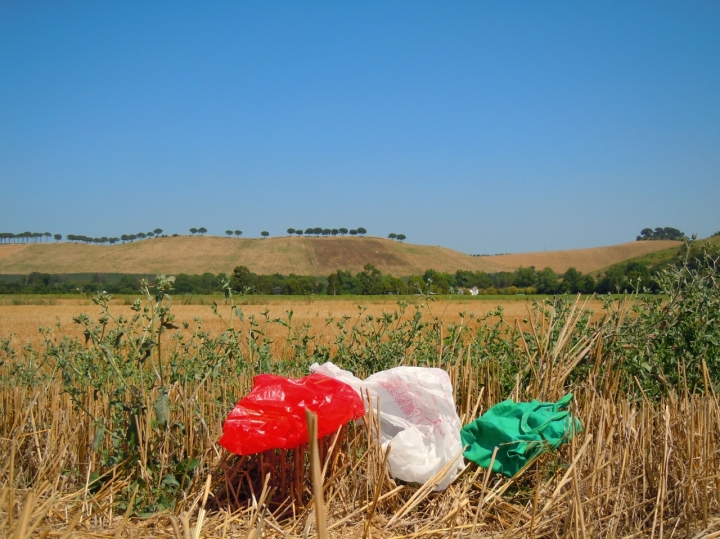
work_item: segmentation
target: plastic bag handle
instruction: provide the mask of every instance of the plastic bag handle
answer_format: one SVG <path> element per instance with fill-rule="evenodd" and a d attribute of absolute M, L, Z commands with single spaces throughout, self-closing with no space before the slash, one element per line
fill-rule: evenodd
<path fill-rule="evenodd" d="M 532 429 L 529 426 L 528 421 L 530 414 L 536 411 L 543 406 L 542 403 L 538 403 L 538 406 L 528 410 L 524 413 L 521 419 L 521 429 L 524 434 L 537 433 L 543 430 L 546 426 L 552 422 L 565 417 L 570 414 L 568 410 L 557 411 L 559 408 L 567 406 L 574 396 L 571 394 L 567 394 L 559 401 L 553 405 L 553 409 L 557 412 L 549 418 L 543 423 Z"/>

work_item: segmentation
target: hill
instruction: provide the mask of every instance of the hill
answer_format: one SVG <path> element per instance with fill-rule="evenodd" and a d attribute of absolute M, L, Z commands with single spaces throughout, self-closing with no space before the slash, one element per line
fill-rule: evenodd
<path fill-rule="evenodd" d="M 608 265 L 592 272 L 594 275 L 600 275 L 612 267 L 619 264 L 640 263 L 645 265 L 649 268 L 657 268 L 676 260 L 682 247 L 682 243 L 676 242 L 670 242 L 674 244 L 670 247 L 645 254 L 640 255 Z M 716 236 L 695 241 L 691 250 L 691 256 L 698 252 L 701 246 L 706 243 L 710 243 L 711 245 L 720 246 L 720 236 Z M 641 242 L 645 244 L 651 242 Z"/>
<path fill-rule="evenodd" d="M 683 243 L 679 241 L 660 240 L 658 241 L 636 241 L 610 246 L 570 250 L 527 253 L 482 257 L 493 265 L 502 265 L 508 270 L 513 270 L 519 267 L 535 266 L 537 270 L 549 267 L 559 273 L 564 273 L 570 266 L 584 273 L 593 272 L 629 259 L 667 250 L 678 250 Z"/>
<path fill-rule="evenodd" d="M 676 246 L 680 242 L 664 241 L 633 242 L 614 246 L 564 251 L 473 257 L 447 248 L 403 243 L 375 237 L 353 238 L 345 237 L 317 238 L 280 237 L 264 239 L 247 239 L 180 236 L 159 238 L 115 245 L 91 245 L 68 243 L 14 245 L 0 245 L 0 274 L 24 274 L 39 272 L 60 274 L 81 273 L 177 274 L 181 273 L 194 274 L 231 272 L 235 266 L 242 265 L 259 274 L 327 275 L 338 269 L 359 272 L 366 263 L 372 263 L 384 273 L 400 277 L 424 272 L 427 268 L 447 272 L 463 270 L 495 272 L 512 271 L 520 266 L 550 267 L 560 273 L 572 266 L 583 272 L 590 272 L 631 258 Z"/>

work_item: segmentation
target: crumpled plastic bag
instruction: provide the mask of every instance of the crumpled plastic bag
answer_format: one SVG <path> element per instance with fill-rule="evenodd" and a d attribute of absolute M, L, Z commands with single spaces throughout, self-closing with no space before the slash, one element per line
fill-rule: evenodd
<path fill-rule="evenodd" d="M 516 403 L 510 399 L 497 404 L 475 421 L 463 427 L 461 433 L 462 441 L 467 448 L 463 456 L 484 468 L 489 468 L 494 448 L 498 448 L 492 470 L 513 478 L 526 464 L 546 451 L 554 450 L 572 438 L 574 434 L 582 431 L 582 423 L 571 415 L 568 408 L 573 398 L 573 394 L 568 394 L 557 402 L 540 402 L 536 400 Z"/>
<path fill-rule="evenodd" d="M 318 439 L 330 434 L 349 421 L 364 416 L 365 410 L 361 399 L 353 388 L 336 379 L 316 373 L 296 380 L 274 375 L 264 374 L 255 377 L 253 388 L 250 394 L 238 402 L 227 418 L 223 426 L 223 434 L 219 442 L 228 451 L 241 455 L 252 454 L 275 448 L 291 449 L 308 442 L 305 411 L 307 407 L 318 415 Z"/>
<path fill-rule="evenodd" d="M 424 484 L 450 463 L 454 461 L 434 490 L 442 490 L 448 487 L 464 467 L 460 434 L 461 422 L 456 411 L 451 381 L 447 373 L 441 369 L 403 366 L 376 373 L 363 380 L 327 361 L 324 365 L 313 364 L 309 369 L 314 373 L 320 373 L 347 383 L 363 396 L 363 403 L 372 405 L 375 412 L 380 399 L 380 435 L 383 449 L 391 447 L 387 463 L 392 476 L 404 481 Z M 367 402 L 365 391 L 369 392 L 371 403 Z"/>

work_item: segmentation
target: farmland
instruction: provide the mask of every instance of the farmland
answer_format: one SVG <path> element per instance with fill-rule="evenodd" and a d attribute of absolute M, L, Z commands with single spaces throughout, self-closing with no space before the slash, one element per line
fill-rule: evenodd
<path fill-rule="evenodd" d="M 62 334 L 80 338 L 83 332 L 82 327 L 72 321 L 81 311 L 96 319 L 100 316 L 100 310 L 90 299 L 82 297 L 69 299 L 61 296 L 20 296 L 0 298 L 0 338 L 12 335 L 14 343 L 19 346 L 29 343 L 38 346 L 44 340 L 38 328 L 51 328 L 55 336 Z M 348 299 L 342 296 L 294 297 L 259 296 L 237 301 L 244 315 L 259 317 L 266 311 L 271 319 L 287 317 L 287 312 L 292 310 L 295 323 L 304 325 L 309 323 L 313 332 L 327 341 L 332 335 L 323 335 L 328 318 L 340 319 L 344 316 L 356 318 L 362 310 L 363 315 L 379 316 L 384 312 L 390 312 L 397 309 L 397 301 L 409 301 L 413 307 L 427 304 L 424 299 L 413 296 L 399 299 L 391 297 L 355 297 Z M 422 310 L 426 320 L 434 314 L 444 323 L 450 323 L 461 319 L 460 313 L 464 313 L 468 320 L 485 316 L 501 307 L 507 320 L 513 324 L 515 320 L 526 318 L 534 299 L 515 296 L 449 298 L 445 296 L 435 299 Z M 217 301 L 221 314 L 227 311 L 221 296 L 181 296 L 173 298 L 173 311 L 179 325 L 185 323 L 194 328 L 198 317 L 202 322 L 202 328 L 215 336 L 225 329 L 225 323 L 212 313 L 211 304 Z M 119 315 L 130 316 L 133 296 L 112 299 L 113 310 Z M 270 325 L 271 336 L 276 340 L 284 336 L 285 329 L 278 325 Z M 595 299 L 588 302 L 588 307 L 599 312 L 602 308 L 602 303 Z"/>
<path fill-rule="evenodd" d="M 259 274 L 269 274 L 325 276 L 339 269 L 360 272 L 365 264 L 374 264 L 381 272 L 399 277 L 421 274 L 428 269 L 445 272 L 462 270 L 494 272 L 514 270 L 519 267 L 551 268 L 557 272 L 563 272 L 572 266 L 582 272 L 594 271 L 631 258 L 673 247 L 679 247 L 680 242 L 668 241 L 631 242 L 619 245 L 575 250 L 475 257 L 442 247 L 409 244 L 376 237 L 352 238 L 312 238 L 278 237 L 261 240 L 212 237 L 196 237 L 180 236 L 158 238 L 115 245 L 88 245 L 76 243 L 0 245 L 0 274 L 27 274 L 34 272 L 61 274 L 93 273 L 164 274 L 194 274 L 231 272 L 235 266 L 242 265 Z"/>
<path fill-rule="evenodd" d="M 0 534 L 25 538 L 33 528 L 50 535 L 145 537 L 526 537 L 571 537 L 668 536 L 674 529 L 691 538 L 714 534 L 720 526 L 720 408 L 714 384 L 720 374 L 720 294 L 716 253 L 707 251 L 691 265 L 663 269 L 658 278 L 662 295 L 606 298 L 531 298 L 357 297 L 316 298 L 240 297 L 166 296 L 173 282 L 160 277 L 142 301 L 101 295 L 94 298 L 10 297 L 0 305 L 0 451 L 11 457 L 0 465 Z M 563 447 L 535 458 L 512 479 L 469 464 L 447 490 L 433 492 L 433 480 L 422 486 L 393 478 L 384 464 L 388 453 L 377 441 L 378 421 L 370 411 L 362 424 L 352 423 L 317 444 L 241 457 L 229 454 L 218 444 L 224 419 L 235 402 L 250 390 L 254 374 L 269 373 L 297 377 L 307 374 L 310 364 L 330 360 L 361 377 L 399 365 L 443 368 L 450 376 L 458 415 L 466 425 L 504 399 L 554 401 L 573 392 L 572 410 L 584 428 Z M 310 457 L 321 462 L 322 470 L 309 468 Z"/>

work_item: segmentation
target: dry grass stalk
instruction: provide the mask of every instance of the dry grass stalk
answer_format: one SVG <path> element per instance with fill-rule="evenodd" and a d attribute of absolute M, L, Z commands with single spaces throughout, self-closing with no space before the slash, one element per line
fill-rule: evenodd
<path fill-rule="evenodd" d="M 546 537 L 569 536 L 601 538 L 653 536 L 720 537 L 720 407 L 715 392 L 671 394 L 658 404 L 645 399 L 637 403 L 613 396 L 618 377 L 591 377 L 575 390 L 574 412 L 583 420 L 584 430 L 573 443 L 538 459 L 512 480 L 471 466 L 447 491 L 436 493 L 429 488 L 398 484 L 388 476 L 385 464 L 387 453 L 378 444 L 376 410 L 369 413 L 363 426 L 350 425 L 331 439 L 310 445 L 310 468 L 303 448 L 229 460 L 216 444 L 221 426 L 204 420 L 231 403 L 218 404 L 221 383 L 176 385 L 171 389 L 172 421 L 182 421 L 188 435 L 183 445 L 163 437 L 161 447 L 143 446 L 138 467 L 157 451 L 167 463 L 172 455 L 191 450 L 202 462 L 185 487 L 185 498 L 174 509 L 142 519 L 133 516 L 132 502 L 116 517 L 113 500 L 131 496 L 138 487 L 115 471 L 105 475 L 101 488 L 90 488 L 88 472 L 93 467 L 93 426 L 54 382 L 41 388 L 0 387 L 0 454 L 8 456 L 0 466 L 0 537 L 132 537 L 309 537 L 313 522 L 318 533 L 334 537 Z M 569 370 L 582 357 L 591 357 L 594 364 L 603 361 L 599 330 L 582 339 L 570 340 L 581 310 L 580 305 L 561 328 L 551 316 L 544 330 L 533 335 L 538 354 L 528 354 L 529 386 L 517 385 L 514 392 L 522 398 L 561 396 Z M 505 397 L 496 382 L 498 365 L 492 361 L 474 367 L 465 348 L 456 348 L 454 358 L 442 357 L 458 392 L 458 409 L 466 423 Z M 82 404 L 97 418 L 107 412 L 109 402 L 87 395 Z M 145 417 L 136 422 L 144 444 L 151 440 L 154 427 Z M 560 336 L 551 348 L 548 331 L 558 331 Z M 316 511 L 324 508 L 326 524 Z"/>

